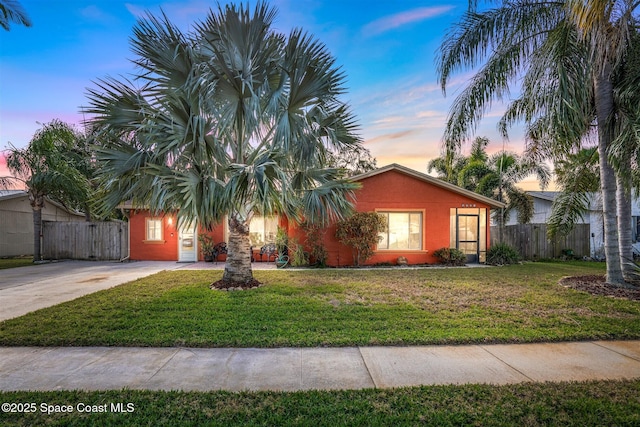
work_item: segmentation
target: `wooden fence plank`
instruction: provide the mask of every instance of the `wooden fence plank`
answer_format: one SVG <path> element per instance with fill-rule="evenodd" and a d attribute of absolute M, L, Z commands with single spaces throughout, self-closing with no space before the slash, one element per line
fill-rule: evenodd
<path fill-rule="evenodd" d="M 571 250 L 574 256 L 579 257 L 590 256 L 590 228 L 589 224 L 577 224 L 572 232 L 566 236 L 557 236 L 552 239 L 547 238 L 547 224 L 517 224 L 504 227 L 502 235 L 502 242 L 514 247 L 519 252 L 523 259 L 530 260 L 549 258 L 558 258 L 564 256 L 563 251 Z M 491 245 L 500 242 L 500 233 L 497 226 L 491 226 Z"/>
<path fill-rule="evenodd" d="M 43 246 L 42 251 L 44 259 L 68 259 L 91 260 L 119 260 L 128 256 L 128 224 L 120 221 L 102 222 L 59 222 L 43 221 Z"/>

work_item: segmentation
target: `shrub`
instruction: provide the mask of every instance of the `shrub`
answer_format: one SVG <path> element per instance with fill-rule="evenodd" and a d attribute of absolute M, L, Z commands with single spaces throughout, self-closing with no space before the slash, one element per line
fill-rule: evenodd
<path fill-rule="evenodd" d="M 490 248 L 487 253 L 486 259 L 486 263 L 492 265 L 505 265 L 514 264 L 519 262 L 521 257 L 516 249 L 509 245 L 504 243 L 497 243 Z"/>
<path fill-rule="evenodd" d="M 319 267 L 326 267 L 326 263 L 328 258 L 328 252 L 323 243 L 323 237 L 326 229 L 317 224 L 315 224 L 308 222 L 304 222 L 302 225 L 304 232 L 305 230 L 306 238 L 305 242 L 310 248 L 310 257 L 313 262 L 313 264 Z"/>
<path fill-rule="evenodd" d="M 387 230 L 387 226 L 385 217 L 375 212 L 358 212 L 345 220 L 338 222 L 337 227 L 336 236 L 343 245 L 351 246 L 354 250 L 354 264 L 358 266 L 373 255 L 373 248 L 380 240 L 379 233 Z"/>
<path fill-rule="evenodd" d="M 433 254 L 439 260 L 441 264 L 452 266 L 462 266 L 466 264 L 466 256 L 463 252 L 458 249 L 454 248 L 449 248 L 445 247 L 435 251 Z"/>
<path fill-rule="evenodd" d="M 306 254 L 302 245 L 298 243 L 297 239 L 293 238 L 289 238 L 289 254 L 292 267 L 298 267 L 308 265 L 308 257 L 307 252 Z"/>

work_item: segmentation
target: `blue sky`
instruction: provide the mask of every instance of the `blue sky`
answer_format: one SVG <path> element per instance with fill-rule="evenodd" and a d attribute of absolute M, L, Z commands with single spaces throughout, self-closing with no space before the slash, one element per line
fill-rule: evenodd
<path fill-rule="evenodd" d="M 436 62 L 437 49 L 448 28 L 459 19 L 467 6 L 467 0 L 443 0 L 439 2 L 418 0 L 271 0 L 279 12 L 274 28 L 287 34 L 293 27 L 301 27 L 325 43 L 346 73 L 349 91 L 345 98 L 352 106 L 361 126 L 361 134 L 366 145 L 382 166 L 394 162 L 425 172 L 429 160 L 439 155 L 442 135 L 448 109 L 456 94 L 471 75 L 463 73 L 455 76 L 444 98 L 436 77 Z M 216 2 L 197 0 L 172 1 L 142 0 L 121 1 L 117 0 L 20 0 L 33 23 L 31 28 L 13 25 L 10 32 L 0 31 L 0 149 L 5 149 L 10 141 L 16 147 L 26 146 L 39 125 L 57 118 L 79 126 L 82 120 L 81 107 L 86 104 L 86 89 L 94 86 L 92 81 L 109 76 L 128 76 L 134 69 L 128 41 L 137 18 L 149 11 L 155 14 L 162 8 L 174 23 L 186 31 L 195 21 L 204 19 L 210 7 L 216 8 Z M 494 127 L 502 109 L 498 105 L 486 116 L 476 134 L 490 137 L 489 152 L 501 150 L 503 142 Z M 522 151 L 522 136 L 515 130 L 505 148 L 518 152 Z M 0 163 L 0 176 L 5 166 Z"/>

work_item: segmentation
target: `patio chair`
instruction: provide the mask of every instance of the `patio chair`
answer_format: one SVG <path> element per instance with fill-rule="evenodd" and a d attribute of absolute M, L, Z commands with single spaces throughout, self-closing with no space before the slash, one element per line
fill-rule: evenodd
<path fill-rule="evenodd" d="M 263 260 L 263 256 L 266 255 L 266 261 L 268 262 L 272 256 L 275 262 L 275 260 L 277 256 L 277 252 L 275 243 L 269 243 L 265 245 L 260 249 L 260 259 L 261 263 Z"/>
<path fill-rule="evenodd" d="M 214 246 L 212 253 L 214 260 L 217 264 L 218 256 L 222 254 L 227 254 L 227 246 L 226 242 L 220 242 Z"/>

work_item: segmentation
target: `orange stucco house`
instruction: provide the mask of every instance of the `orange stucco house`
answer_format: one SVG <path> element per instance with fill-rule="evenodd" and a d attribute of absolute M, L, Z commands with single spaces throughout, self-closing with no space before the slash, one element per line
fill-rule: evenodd
<path fill-rule="evenodd" d="M 456 247 L 467 255 L 468 262 L 484 262 L 490 239 L 490 209 L 503 207 L 501 203 L 430 176 L 397 164 L 392 164 L 352 178 L 362 186 L 356 193 L 355 209 L 362 212 L 375 211 L 387 217 L 388 231 L 382 234 L 374 255 L 365 264 L 391 263 L 395 264 L 400 256 L 405 257 L 409 264 L 423 264 L 438 263 L 432 252 L 443 247 Z M 204 231 L 193 229 L 179 229 L 171 215 L 153 216 L 146 210 L 127 209 L 130 225 L 130 258 L 134 260 L 162 260 L 192 262 L 202 258 L 198 249 L 197 233 Z M 295 237 L 301 242 L 305 241 L 304 231 L 285 218 L 269 217 L 254 217 L 250 226 L 250 234 L 256 261 L 261 261 L 257 252 L 264 244 L 274 242 L 277 228 L 283 227 L 291 237 Z M 324 234 L 324 245 L 329 255 L 327 265 L 332 266 L 344 266 L 353 264 L 353 255 L 350 247 L 342 245 L 335 237 L 336 226 L 331 225 Z M 226 241 L 226 224 L 221 224 L 208 233 L 216 243 Z"/>

